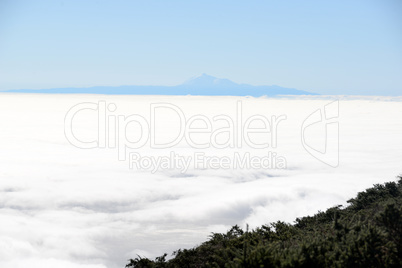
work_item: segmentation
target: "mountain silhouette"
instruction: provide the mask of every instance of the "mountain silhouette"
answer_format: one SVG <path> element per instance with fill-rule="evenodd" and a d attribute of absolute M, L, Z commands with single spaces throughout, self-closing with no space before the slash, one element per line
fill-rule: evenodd
<path fill-rule="evenodd" d="M 227 79 L 222 79 L 211 76 L 204 73 L 202 75 L 194 77 L 184 82 L 181 86 L 190 87 L 188 86 L 199 87 L 210 88 L 214 87 L 218 88 L 218 87 L 222 88 L 223 87 L 235 87 L 239 85 Z"/>
<path fill-rule="evenodd" d="M 289 95 L 316 95 L 318 94 L 291 88 L 286 88 L 274 85 L 270 86 L 256 86 L 245 84 L 238 84 L 227 79 L 217 78 L 203 73 L 202 75 L 194 77 L 177 86 L 138 86 L 134 85 L 124 86 L 100 86 L 84 88 L 65 88 L 43 89 L 34 90 L 30 89 L 10 90 L 4 92 L 23 93 L 36 93 L 59 94 L 96 94 L 119 95 L 187 95 L 210 96 L 251 96 L 255 97 L 266 96 Z"/>

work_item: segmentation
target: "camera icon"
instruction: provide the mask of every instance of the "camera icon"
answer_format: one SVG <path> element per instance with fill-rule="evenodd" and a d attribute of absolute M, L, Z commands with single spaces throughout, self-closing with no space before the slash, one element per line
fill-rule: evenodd
<path fill-rule="evenodd" d="M 339 114 L 339 101 L 338 100 L 328 104 L 309 115 L 303 122 L 301 129 L 301 141 L 304 149 L 316 159 L 332 167 L 338 167 L 339 163 L 339 120 L 338 122 Z M 315 141 L 320 140 L 321 146 L 317 146 Z"/>

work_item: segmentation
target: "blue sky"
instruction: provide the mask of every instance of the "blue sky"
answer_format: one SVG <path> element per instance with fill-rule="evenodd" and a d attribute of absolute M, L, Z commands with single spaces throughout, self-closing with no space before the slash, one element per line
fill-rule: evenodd
<path fill-rule="evenodd" d="M 204 73 L 242 83 L 257 85 L 277 85 L 326 94 L 355 94 L 402 95 L 402 1 L 395 0 L 373 1 L 171 1 L 39 1 L 0 0 L 0 90 L 28 88 L 81 87 L 100 85 L 172 85 L 179 84 L 193 76 Z"/>

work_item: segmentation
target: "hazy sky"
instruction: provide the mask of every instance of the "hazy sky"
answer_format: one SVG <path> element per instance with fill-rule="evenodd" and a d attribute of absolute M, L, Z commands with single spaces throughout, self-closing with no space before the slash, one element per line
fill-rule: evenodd
<path fill-rule="evenodd" d="M 259 85 L 277 85 L 326 94 L 357 94 L 402 95 L 402 1 L 373 1 L 206 1 L 34 1 L 0 0 L 0 90 L 27 88 L 46 88 L 76 86 L 113 85 L 172 85 L 179 84 L 190 77 L 204 73 L 238 82 Z"/>

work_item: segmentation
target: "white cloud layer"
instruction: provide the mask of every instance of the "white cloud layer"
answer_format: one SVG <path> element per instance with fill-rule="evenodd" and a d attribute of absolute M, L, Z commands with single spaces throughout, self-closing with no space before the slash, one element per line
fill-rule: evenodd
<path fill-rule="evenodd" d="M 334 97 L 277 98 L 194 97 L 70 95 L 44 95 L 0 94 L 0 267 L 75 267 L 79 268 L 122 267 L 137 254 L 153 257 L 181 248 L 192 247 L 206 239 L 211 232 L 222 232 L 235 224 L 256 226 L 277 220 L 292 221 L 297 217 L 311 214 L 337 204 L 346 204 L 346 200 L 373 184 L 391 180 L 402 171 L 402 120 L 402 98 L 364 97 L 339 97 L 339 167 L 333 168 L 312 157 L 303 147 L 301 141 L 301 127 L 304 120 L 312 113 L 334 100 Z M 138 114 L 149 120 L 150 103 L 171 103 L 180 108 L 187 118 L 198 113 L 209 118 L 223 114 L 235 118 L 237 102 L 241 100 L 244 118 L 256 114 L 269 118 L 273 115 L 286 115 L 287 119 L 278 124 L 277 148 L 255 149 L 245 145 L 232 149 L 193 149 L 184 141 L 170 149 L 152 149 L 147 145 L 134 151 L 144 156 L 168 156 L 171 151 L 184 156 L 192 156 L 195 151 L 211 156 L 225 156 L 232 158 L 234 151 L 243 154 L 248 152 L 253 156 L 265 156 L 271 150 L 286 159 L 287 169 L 198 169 L 192 166 L 183 174 L 178 169 L 151 171 L 129 169 L 128 161 L 118 161 L 117 149 L 79 149 L 69 143 L 64 134 L 64 121 L 67 111 L 77 103 L 103 101 L 116 104 L 117 110 L 112 115 Z M 87 111 L 74 119 L 75 134 L 83 138 L 96 138 L 97 128 L 96 114 Z M 167 139 L 175 136 L 177 120 L 173 114 L 165 113 L 160 115 L 156 132 L 161 137 Z M 306 134 L 312 145 L 318 147 L 325 144 L 325 132 L 312 128 Z M 127 127 L 127 133 L 135 134 L 138 129 L 134 124 Z M 263 142 L 266 136 L 256 134 L 255 140 Z M 194 139 L 201 142 L 206 137 L 201 134 Z"/>

